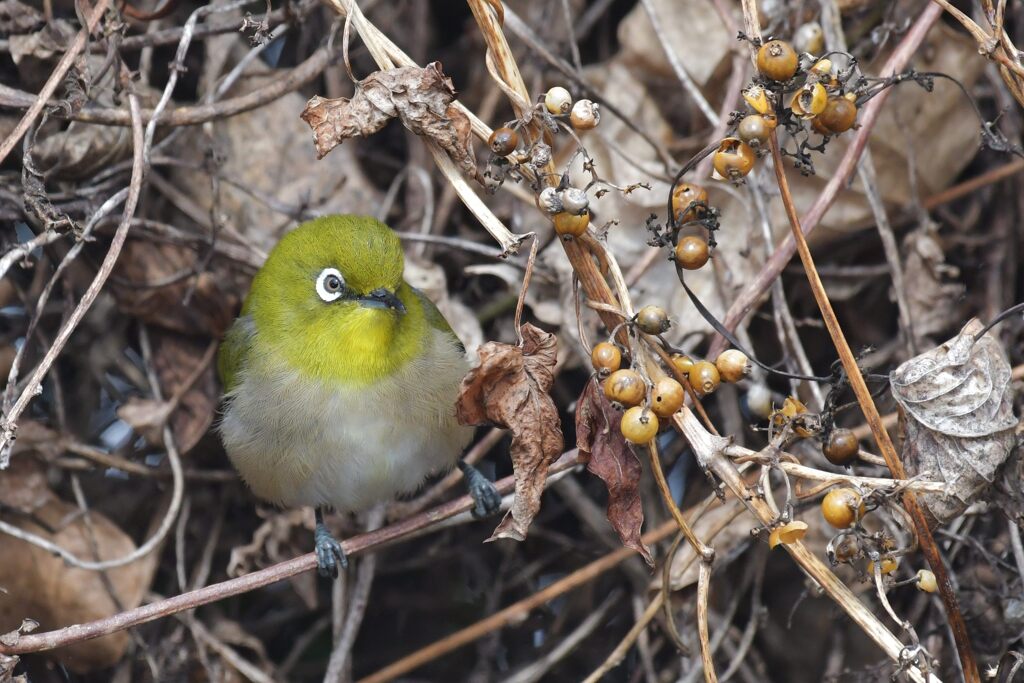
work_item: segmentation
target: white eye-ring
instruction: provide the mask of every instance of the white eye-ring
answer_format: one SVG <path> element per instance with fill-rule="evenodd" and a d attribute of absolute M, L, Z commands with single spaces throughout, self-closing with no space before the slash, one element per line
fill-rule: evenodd
<path fill-rule="evenodd" d="M 322 270 L 318 276 L 316 282 L 316 290 L 319 297 L 326 302 L 333 302 L 342 296 L 345 283 L 344 277 L 337 269 L 328 267 Z"/>

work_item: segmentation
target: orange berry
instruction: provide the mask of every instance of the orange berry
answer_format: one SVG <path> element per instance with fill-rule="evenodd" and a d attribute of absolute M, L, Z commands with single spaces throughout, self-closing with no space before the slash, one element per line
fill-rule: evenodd
<path fill-rule="evenodd" d="M 620 350 L 615 344 L 608 342 L 601 342 L 593 347 L 591 357 L 593 367 L 600 375 L 605 376 L 619 369 L 621 365 L 622 355 Z"/>
<path fill-rule="evenodd" d="M 689 235 L 679 239 L 674 252 L 676 262 L 684 269 L 689 270 L 695 270 L 700 268 L 709 261 L 710 254 L 709 247 L 706 241 L 699 236 Z"/>
<path fill-rule="evenodd" d="M 831 490 L 823 499 L 821 505 L 822 514 L 829 524 L 838 529 L 850 528 L 855 522 L 863 517 L 865 513 L 865 506 L 859 493 L 852 488 L 844 487 Z"/>
<path fill-rule="evenodd" d="M 659 424 L 657 416 L 650 411 L 638 406 L 634 406 L 625 411 L 620 422 L 620 430 L 624 438 L 634 444 L 646 444 L 657 435 Z"/>
<path fill-rule="evenodd" d="M 685 223 L 699 218 L 704 209 L 699 206 L 691 206 L 695 204 L 708 204 L 708 194 L 706 189 L 698 185 L 687 183 L 680 183 L 673 189 L 671 204 L 677 222 Z"/>
<path fill-rule="evenodd" d="M 771 40 L 760 47 L 757 53 L 756 62 L 759 73 L 774 81 L 787 81 L 795 75 L 798 68 L 798 57 L 796 51 L 788 42 L 780 40 Z"/>
<path fill-rule="evenodd" d="M 676 413 L 683 405 L 685 398 L 685 393 L 681 384 L 674 379 L 665 377 L 656 383 L 652 393 L 651 410 L 660 417 L 669 417 Z"/>
<path fill-rule="evenodd" d="M 493 131 L 488 141 L 489 146 L 494 154 L 501 156 L 507 156 L 515 150 L 519 141 L 519 137 L 515 130 L 507 127 L 502 127 Z"/>
<path fill-rule="evenodd" d="M 560 212 L 554 216 L 554 224 L 556 233 L 564 237 L 580 237 L 585 233 L 589 224 L 589 213 L 585 213 L 578 215 L 566 212 Z"/>
<path fill-rule="evenodd" d="M 727 382 L 734 383 L 739 381 L 751 373 L 751 365 L 747 356 L 742 352 L 736 349 L 728 349 L 718 356 L 715 362 L 715 365 L 722 379 Z"/>
<path fill-rule="evenodd" d="M 714 392 L 718 387 L 720 383 L 720 375 L 715 365 L 705 360 L 694 362 L 688 373 L 688 379 L 693 389 L 700 397 Z"/>
<path fill-rule="evenodd" d="M 838 428 L 832 430 L 823 448 L 823 452 L 828 461 L 836 465 L 846 466 L 856 459 L 859 451 L 859 446 L 857 438 L 851 430 L 843 428 Z"/>
<path fill-rule="evenodd" d="M 731 181 L 738 181 L 747 175 L 753 168 L 756 158 L 754 151 L 749 145 L 738 138 L 732 137 L 726 137 L 721 143 L 713 158 L 713 166 L 720 176 Z"/>
<path fill-rule="evenodd" d="M 639 373 L 630 369 L 621 369 L 613 372 L 605 381 L 604 386 L 605 395 L 608 399 L 625 406 L 636 406 L 642 402 L 646 394 L 646 385 Z"/>

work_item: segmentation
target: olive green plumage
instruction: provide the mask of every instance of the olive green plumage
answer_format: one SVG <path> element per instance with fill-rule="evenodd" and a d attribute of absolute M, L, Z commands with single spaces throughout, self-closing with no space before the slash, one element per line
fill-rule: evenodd
<path fill-rule="evenodd" d="M 257 496 L 286 505 L 328 505 L 354 511 L 416 488 L 429 474 L 453 466 L 472 432 L 455 421 L 454 410 L 459 384 L 467 368 L 461 343 L 434 304 L 403 280 L 404 261 L 399 237 L 385 225 L 366 216 L 328 216 L 304 223 L 283 237 L 256 275 L 240 316 L 224 338 L 217 363 L 227 397 L 220 431 L 231 460 Z"/>

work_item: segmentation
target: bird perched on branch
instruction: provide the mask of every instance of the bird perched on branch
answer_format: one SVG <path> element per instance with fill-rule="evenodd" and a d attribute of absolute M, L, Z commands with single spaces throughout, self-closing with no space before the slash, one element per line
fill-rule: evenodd
<path fill-rule="evenodd" d="M 472 431 L 456 422 L 455 405 L 461 380 L 468 369 L 464 347 L 434 304 L 403 280 L 404 259 L 399 237 L 380 221 L 360 216 L 328 216 L 304 223 L 282 238 L 254 279 L 240 316 L 229 330 L 219 352 L 218 367 L 227 396 L 219 429 L 229 458 L 253 492 L 262 499 L 285 506 L 314 506 L 316 517 L 315 546 L 320 574 L 333 576 L 347 564 L 342 547 L 323 524 L 323 507 L 356 512 L 418 488 L 428 476 L 459 464 L 476 503 L 474 514 L 479 517 L 496 512 L 501 500 L 491 481 L 459 459 Z"/>

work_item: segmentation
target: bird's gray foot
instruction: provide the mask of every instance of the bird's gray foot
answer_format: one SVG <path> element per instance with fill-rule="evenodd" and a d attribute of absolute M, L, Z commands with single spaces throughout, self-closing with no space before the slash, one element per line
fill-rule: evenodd
<path fill-rule="evenodd" d="M 322 511 L 318 509 L 315 513 L 316 517 L 316 525 L 314 535 L 318 572 L 323 578 L 338 578 L 339 568 L 346 569 L 348 564 L 347 558 L 341 545 L 332 535 L 324 523 Z"/>
<path fill-rule="evenodd" d="M 458 467 L 463 473 L 468 491 L 475 504 L 471 512 L 474 519 L 481 519 L 494 515 L 500 510 L 502 498 L 495 485 L 478 470 L 465 462 L 459 460 Z"/>

